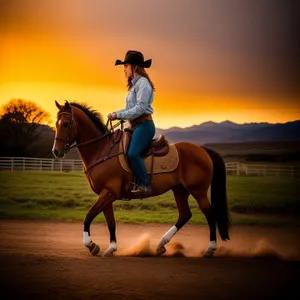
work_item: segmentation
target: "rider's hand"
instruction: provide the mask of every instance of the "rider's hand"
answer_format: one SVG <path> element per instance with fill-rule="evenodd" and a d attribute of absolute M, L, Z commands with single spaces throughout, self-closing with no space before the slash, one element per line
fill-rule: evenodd
<path fill-rule="evenodd" d="M 109 113 L 107 117 L 111 120 L 116 120 L 117 116 L 116 113 Z"/>

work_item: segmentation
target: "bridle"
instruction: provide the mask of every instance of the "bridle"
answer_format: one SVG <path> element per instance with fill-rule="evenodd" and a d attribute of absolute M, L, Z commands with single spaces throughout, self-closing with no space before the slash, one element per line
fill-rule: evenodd
<path fill-rule="evenodd" d="M 64 150 L 65 150 L 65 154 L 72 149 L 76 147 L 81 147 L 92 143 L 102 139 L 113 132 L 114 128 L 118 127 L 121 123 L 121 130 L 123 130 L 123 125 L 125 121 L 123 120 L 122 120 L 118 122 L 114 125 L 112 125 L 112 120 L 108 119 L 105 128 L 106 128 L 105 133 L 105 134 L 101 136 L 94 139 L 90 140 L 77 144 L 76 140 L 71 146 L 69 142 L 72 134 L 73 125 L 74 127 L 76 122 L 76 121 L 73 115 L 73 112 L 71 108 L 71 112 L 60 112 L 58 113 L 58 117 L 62 115 L 69 115 L 71 116 L 71 120 L 68 126 L 68 130 L 66 138 L 56 137 L 55 140 L 57 141 L 61 141 L 65 143 Z M 110 129 L 107 128 L 110 127 Z"/>
<path fill-rule="evenodd" d="M 71 117 L 71 121 L 68 126 L 68 130 L 66 138 L 56 137 L 55 140 L 57 141 L 61 141 L 65 143 L 64 150 L 65 148 L 65 153 L 66 153 L 73 148 L 76 147 L 76 142 L 72 143 L 74 144 L 70 146 L 69 142 L 71 137 L 73 127 L 75 123 L 75 120 L 71 109 L 71 112 L 62 112 L 58 113 L 58 117 L 62 115 L 70 115 Z"/>

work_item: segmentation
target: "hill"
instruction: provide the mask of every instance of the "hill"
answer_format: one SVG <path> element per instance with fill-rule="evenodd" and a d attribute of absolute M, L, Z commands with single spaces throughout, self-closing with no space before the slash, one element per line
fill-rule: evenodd
<path fill-rule="evenodd" d="M 230 121 L 226 121 L 219 123 L 211 122 L 207 122 L 189 127 L 185 128 L 174 127 L 169 129 L 164 130 L 158 128 L 156 132 L 156 137 L 163 133 L 170 142 L 176 142 L 183 141 L 196 143 L 202 145 L 209 143 L 233 143 L 261 141 L 283 141 L 300 140 L 300 119 L 292 122 L 272 124 L 268 123 L 253 123 L 237 124 Z"/>

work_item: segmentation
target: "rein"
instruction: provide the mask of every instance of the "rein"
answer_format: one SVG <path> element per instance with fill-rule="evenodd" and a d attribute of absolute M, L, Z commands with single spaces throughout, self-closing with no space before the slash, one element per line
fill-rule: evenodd
<path fill-rule="evenodd" d="M 109 119 L 108 118 L 106 125 L 105 124 L 106 129 L 106 133 L 104 135 L 91 140 L 87 141 L 77 144 L 76 142 L 71 146 L 70 146 L 69 150 L 76 147 L 81 147 L 95 142 L 98 141 L 112 133 L 114 129 L 120 125 L 121 124 L 122 129 L 124 121 L 122 120 L 117 123 L 114 125 L 112 125 L 112 121 Z M 108 124 L 110 124 L 110 130 L 108 130 Z"/>

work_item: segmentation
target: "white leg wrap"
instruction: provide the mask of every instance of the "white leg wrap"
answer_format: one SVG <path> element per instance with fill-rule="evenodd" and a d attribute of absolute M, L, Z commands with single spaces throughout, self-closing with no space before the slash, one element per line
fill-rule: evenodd
<path fill-rule="evenodd" d="M 209 244 L 208 248 L 214 250 L 218 249 L 217 248 L 217 246 L 216 241 L 210 241 Z"/>
<path fill-rule="evenodd" d="M 85 232 L 84 230 L 83 235 L 83 243 L 86 247 L 91 241 L 91 239 L 88 233 L 89 232 Z"/>
<path fill-rule="evenodd" d="M 164 245 L 168 243 L 176 233 L 178 231 L 176 226 L 173 226 L 169 231 L 165 233 L 160 242 L 158 246 L 158 248 L 163 247 L 164 247 Z"/>
<path fill-rule="evenodd" d="M 214 255 L 214 253 L 217 248 L 217 246 L 216 241 L 211 241 L 210 240 L 209 245 L 204 254 L 204 257 L 208 258 L 212 258 Z"/>
<path fill-rule="evenodd" d="M 117 249 L 117 245 L 115 241 L 111 242 L 110 243 L 110 244 L 108 248 L 103 254 L 104 258 L 106 256 L 109 256 L 113 254 L 113 251 L 114 253 Z"/>

